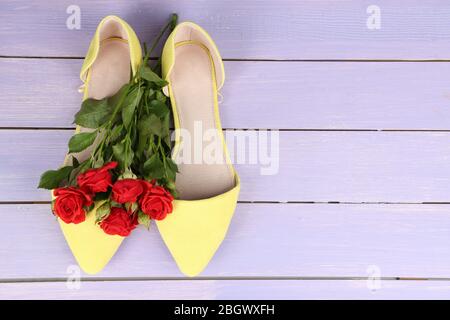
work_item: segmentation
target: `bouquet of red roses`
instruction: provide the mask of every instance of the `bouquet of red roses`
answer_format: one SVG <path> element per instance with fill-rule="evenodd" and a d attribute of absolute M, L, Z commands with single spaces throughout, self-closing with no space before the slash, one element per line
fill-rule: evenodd
<path fill-rule="evenodd" d="M 161 90 L 167 83 L 158 76 L 158 62 L 153 70 L 148 63 L 149 54 L 146 54 L 139 69 L 129 83 L 125 85 L 113 96 L 101 100 L 85 99 L 73 122 L 81 128 L 69 141 L 69 153 L 63 167 L 43 173 L 38 187 L 53 190 L 52 212 L 64 222 L 77 224 L 85 221 L 86 215 L 95 212 L 96 221 L 106 234 L 127 236 L 139 223 L 148 227 L 151 219 L 162 220 L 172 211 L 172 202 L 176 193 L 174 186 L 177 167 L 170 157 L 171 145 L 169 125 L 170 121 L 170 110 L 167 99 Z"/>

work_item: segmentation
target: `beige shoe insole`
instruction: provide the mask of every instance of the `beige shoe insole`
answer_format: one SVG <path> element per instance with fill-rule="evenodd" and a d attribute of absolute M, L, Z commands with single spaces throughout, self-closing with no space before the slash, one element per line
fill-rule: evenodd
<path fill-rule="evenodd" d="M 102 41 L 100 47 L 97 59 L 96 60 L 89 71 L 89 80 L 87 90 L 87 98 L 91 98 L 99 100 L 113 95 L 124 85 L 129 82 L 130 78 L 131 69 L 129 48 L 127 41 L 117 38 L 109 38 Z M 92 151 L 96 143 L 94 145 L 75 155 L 80 162 L 81 162 L 90 157 Z M 92 129 L 80 128 L 80 132 L 87 132 L 92 131 Z"/>
<path fill-rule="evenodd" d="M 90 78 L 88 90 L 88 98 L 101 99 L 113 95 L 125 84 L 129 82 L 131 69 L 130 60 L 130 55 L 127 41 L 117 38 L 111 38 L 102 41 L 97 59 L 92 66 L 90 72 Z"/>
<path fill-rule="evenodd" d="M 189 200 L 209 198 L 223 193 L 233 188 L 235 184 L 232 166 L 227 159 L 222 142 L 221 128 L 216 126 L 214 104 L 216 92 L 213 79 L 214 66 L 208 49 L 199 44 L 190 42 L 177 45 L 175 52 L 175 64 L 170 75 L 171 90 L 175 100 L 180 127 L 190 133 L 191 148 L 183 142 L 183 136 L 181 139 L 183 147 L 179 149 L 190 149 L 190 157 L 191 163 L 186 163 L 186 154 L 177 153 L 174 158 L 178 164 L 179 172 L 176 179 L 176 186 L 180 199 Z M 216 133 L 210 142 L 204 141 L 201 135 L 207 133 Z M 216 144 L 216 148 L 210 148 L 213 140 Z M 179 159 L 183 159 L 185 163 L 180 163 Z M 197 129 L 194 136 L 194 128 Z M 200 126 L 202 133 L 198 130 Z M 220 152 L 210 151 L 215 150 Z"/>

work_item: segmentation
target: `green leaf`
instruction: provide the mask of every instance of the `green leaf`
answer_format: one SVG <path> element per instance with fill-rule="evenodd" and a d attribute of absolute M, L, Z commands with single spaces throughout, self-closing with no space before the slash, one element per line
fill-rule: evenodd
<path fill-rule="evenodd" d="M 110 136 L 110 142 L 114 142 L 118 140 L 120 137 L 122 133 L 123 125 L 117 125 L 116 127 L 115 125 L 111 131 Z"/>
<path fill-rule="evenodd" d="M 124 141 L 112 146 L 113 152 L 113 154 L 116 160 L 119 161 L 121 165 L 123 164 L 124 160 L 125 145 Z"/>
<path fill-rule="evenodd" d="M 132 91 L 131 91 L 124 101 L 124 105 L 122 111 L 122 117 L 124 125 L 128 128 L 135 113 L 135 110 L 137 106 L 138 105 L 142 95 L 142 91 L 137 89 L 136 89 Z"/>
<path fill-rule="evenodd" d="M 134 155 L 133 150 L 131 150 L 129 141 L 126 138 L 119 143 L 115 145 L 112 146 L 114 158 L 118 161 L 122 169 L 124 169 L 130 166 L 132 162 Z"/>
<path fill-rule="evenodd" d="M 156 94 L 156 99 L 164 103 L 166 102 L 167 98 L 161 91 L 157 91 Z"/>
<path fill-rule="evenodd" d="M 129 203 L 125 203 L 124 206 L 127 212 L 132 213 L 133 213 L 137 210 L 139 206 L 137 202 L 132 202 L 134 203 L 127 202 Z"/>
<path fill-rule="evenodd" d="M 167 169 L 166 172 L 167 176 L 170 181 L 175 181 L 176 177 L 176 173 L 178 173 L 178 167 L 176 163 L 170 158 L 166 158 Z"/>
<path fill-rule="evenodd" d="M 75 116 L 74 123 L 83 127 L 96 129 L 104 123 L 105 123 L 111 110 L 108 104 L 107 99 L 98 100 L 92 99 L 86 99 L 82 104 L 81 108 Z"/>
<path fill-rule="evenodd" d="M 125 128 L 129 129 L 133 119 L 136 106 L 134 105 L 125 105 L 122 110 L 122 115 L 121 113 L 122 121 L 122 122 Z"/>
<path fill-rule="evenodd" d="M 103 154 L 103 158 L 105 162 L 108 162 L 112 160 L 113 154 L 112 146 L 111 144 L 107 144 L 104 150 Z"/>
<path fill-rule="evenodd" d="M 138 214 L 138 223 L 145 226 L 148 230 L 150 228 L 150 224 L 151 220 L 150 217 L 141 211 L 139 211 Z"/>
<path fill-rule="evenodd" d="M 152 71 L 150 67 L 143 65 L 140 69 L 139 75 L 140 73 L 141 78 L 145 79 L 146 81 L 154 83 L 161 87 L 167 85 L 167 82 L 160 78 L 156 73 Z"/>
<path fill-rule="evenodd" d="M 170 190 L 175 190 L 176 186 L 175 188 L 175 183 L 172 181 L 170 181 L 164 186 Z"/>
<path fill-rule="evenodd" d="M 170 158 L 166 158 L 166 162 L 168 165 L 169 169 L 173 171 L 174 172 L 178 173 L 179 171 L 178 172 L 178 167 L 176 163 Z"/>
<path fill-rule="evenodd" d="M 125 85 L 121 87 L 117 93 L 112 96 L 108 98 L 108 104 L 110 107 L 110 113 L 108 116 L 108 120 L 110 120 L 114 123 L 121 120 L 121 112 L 120 112 L 124 105 L 126 98 L 127 95 L 131 87 L 130 83 Z"/>
<path fill-rule="evenodd" d="M 123 95 L 127 94 L 128 90 L 129 90 L 130 86 L 129 84 L 125 84 L 112 96 L 108 98 L 108 105 L 109 105 L 113 108 L 118 104 L 121 99 L 122 95 Z"/>
<path fill-rule="evenodd" d="M 126 166 L 124 165 L 125 159 L 125 146 L 124 142 L 121 142 L 117 144 L 112 146 L 113 153 L 114 157 L 119 163 L 119 165 L 123 168 Z"/>
<path fill-rule="evenodd" d="M 106 201 L 96 209 L 96 223 L 100 222 L 110 214 L 111 208 L 110 203 L 107 201 Z"/>
<path fill-rule="evenodd" d="M 174 198 L 177 198 L 178 196 L 175 185 L 176 184 L 172 181 L 167 181 L 163 184 L 166 189 L 171 193 Z"/>
<path fill-rule="evenodd" d="M 154 136 L 150 135 L 151 136 L 144 134 L 144 132 L 139 131 L 138 146 L 137 144 L 136 152 L 136 156 L 140 158 L 142 158 L 143 155 L 147 145 L 150 139 Z"/>
<path fill-rule="evenodd" d="M 165 103 L 158 100 L 152 100 L 150 103 L 150 112 L 152 112 L 159 117 L 163 117 L 169 113 L 169 110 L 166 104 Z"/>
<path fill-rule="evenodd" d="M 158 93 L 158 91 L 148 87 L 146 87 L 146 93 L 147 91 L 146 98 L 148 100 L 152 100 L 156 98 L 154 97 L 156 93 L 157 91 Z"/>
<path fill-rule="evenodd" d="M 38 188 L 49 189 L 49 190 L 57 188 L 63 180 L 67 179 L 73 169 L 73 166 L 66 166 L 56 170 L 51 170 L 44 172 L 41 176 Z"/>
<path fill-rule="evenodd" d="M 163 126 L 161 121 L 158 117 L 154 115 L 150 115 L 147 123 L 151 133 L 152 133 L 158 136 L 162 136 L 164 131 L 163 130 Z"/>
<path fill-rule="evenodd" d="M 167 136 L 166 134 L 162 140 L 162 141 L 165 145 L 167 150 L 168 149 L 170 151 L 172 143 L 171 138 L 169 134 L 167 134 Z"/>
<path fill-rule="evenodd" d="M 172 171 L 168 170 L 166 172 L 167 179 L 170 181 L 174 181 L 176 178 L 176 173 Z"/>
<path fill-rule="evenodd" d="M 148 178 L 149 180 L 154 179 L 159 179 L 164 177 L 165 173 L 164 165 L 162 161 L 160 159 L 157 154 L 154 154 L 145 162 L 143 168 L 144 172 Z"/>
<path fill-rule="evenodd" d="M 122 206 L 123 205 L 119 203 L 112 200 L 110 202 L 111 207 L 117 207 L 121 208 Z"/>
<path fill-rule="evenodd" d="M 99 168 L 104 167 L 102 166 L 106 163 L 105 162 L 103 158 L 98 158 L 98 160 L 97 158 L 93 164 L 93 168 L 97 168 L 95 169 Z"/>
<path fill-rule="evenodd" d="M 75 134 L 70 140 L 69 143 L 69 153 L 74 153 L 79 152 L 84 150 L 93 144 L 97 135 L 97 131 L 92 131 L 94 132 L 87 132 Z"/>
<path fill-rule="evenodd" d="M 139 132 L 145 136 L 147 136 L 151 134 L 154 134 L 160 136 L 164 133 L 164 130 L 162 130 L 163 125 L 161 121 L 158 117 L 153 114 L 151 114 L 143 117 L 139 120 L 138 124 L 138 128 Z"/>
<path fill-rule="evenodd" d="M 130 208 L 131 210 L 130 211 L 134 213 L 139 207 L 138 203 L 136 202 L 135 202 L 131 204 L 131 208 Z"/>
<path fill-rule="evenodd" d="M 137 179 L 137 177 L 133 172 L 133 171 L 127 168 L 118 178 L 118 180 L 127 179 Z"/>
<path fill-rule="evenodd" d="M 168 137 L 170 133 L 170 113 L 167 113 L 166 115 L 162 117 L 161 122 L 162 126 L 161 131 L 161 137 Z M 168 146 L 170 146 L 170 142 L 168 144 Z M 169 136 L 169 142 L 170 140 L 170 138 Z"/>
<path fill-rule="evenodd" d="M 74 163 L 73 167 L 74 167 L 69 176 L 69 177 L 68 181 L 70 186 L 75 186 L 77 185 L 76 178 L 79 174 L 85 172 L 89 167 L 90 169 L 91 162 L 91 158 L 89 158 L 83 161 L 84 162 L 79 163 L 77 167 L 76 168 Z"/>

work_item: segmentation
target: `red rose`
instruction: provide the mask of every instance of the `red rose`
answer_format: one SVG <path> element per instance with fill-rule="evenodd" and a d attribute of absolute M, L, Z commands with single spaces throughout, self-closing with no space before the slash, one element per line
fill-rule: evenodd
<path fill-rule="evenodd" d="M 143 187 L 144 193 L 148 192 L 149 191 L 153 188 L 154 184 L 154 180 L 151 182 L 150 182 L 146 180 L 140 180 L 141 183 Z"/>
<path fill-rule="evenodd" d="M 116 162 L 110 162 L 100 168 L 96 169 L 90 169 L 85 172 L 77 176 L 77 182 L 80 188 L 82 188 L 91 193 L 106 192 L 108 188 L 112 183 L 112 179 L 111 174 L 108 170 L 114 169 L 119 164 Z"/>
<path fill-rule="evenodd" d="M 158 220 L 162 220 L 166 217 L 168 213 L 171 213 L 173 209 L 172 202 L 174 198 L 167 190 L 160 186 L 153 186 L 147 190 L 141 198 L 140 201 L 140 206 L 142 211 L 153 219 Z"/>
<path fill-rule="evenodd" d="M 54 189 L 54 195 L 56 198 L 54 205 L 54 211 L 56 215 L 60 218 L 66 223 L 72 223 L 77 224 L 85 221 L 86 213 L 83 207 L 90 206 L 93 202 L 91 197 L 83 191 L 74 187 L 66 187 L 62 188 Z"/>
<path fill-rule="evenodd" d="M 125 237 L 128 236 L 138 223 L 136 217 L 129 215 L 123 208 L 113 207 L 112 206 L 110 214 L 106 218 L 101 221 L 100 226 L 104 231 L 106 233 L 110 235 L 117 235 Z"/>
<path fill-rule="evenodd" d="M 128 203 L 126 202 L 132 203 L 136 202 L 138 198 L 143 192 L 144 188 L 140 180 L 132 179 L 122 179 L 124 180 L 119 180 L 115 182 L 112 188 L 112 199 L 119 203 Z"/>

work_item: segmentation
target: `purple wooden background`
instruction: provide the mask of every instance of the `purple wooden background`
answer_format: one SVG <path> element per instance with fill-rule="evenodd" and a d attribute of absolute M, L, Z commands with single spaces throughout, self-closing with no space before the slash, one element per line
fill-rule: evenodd
<path fill-rule="evenodd" d="M 341 299 L 450 298 L 450 77 L 450 3 L 444 0 L 312 1 L 277 0 L 167 1 L 50 1 L 3 0 L 0 4 L 0 213 L 0 298 L 154 298 L 207 299 L 294 298 Z M 243 184 L 240 201 L 227 238 L 211 263 L 197 280 L 186 279 L 177 269 L 154 226 L 148 231 L 139 229 L 131 236 L 103 272 L 94 276 L 82 275 L 81 289 L 70 289 L 66 282 L 74 261 L 59 229 L 49 210 L 49 194 L 35 188 L 40 173 L 59 164 L 63 159 L 67 141 L 72 132 L 72 118 L 80 103 L 78 71 L 89 42 L 99 20 L 107 14 L 119 14 L 132 25 L 142 40 L 150 41 L 171 12 L 177 12 L 182 20 L 192 20 L 205 27 L 216 41 L 226 61 L 227 79 L 221 111 L 224 128 L 232 129 L 280 129 L 280 168 L 277 175 L 260 175 L 260 165 L 237 165 Z M 67 7 L 74 4 L 81 8 L 81 30 L 70 30 L 66 27 Z M 381 8 L 381 29 L 367 29 L 367 7 L 374 4 Z"/>

